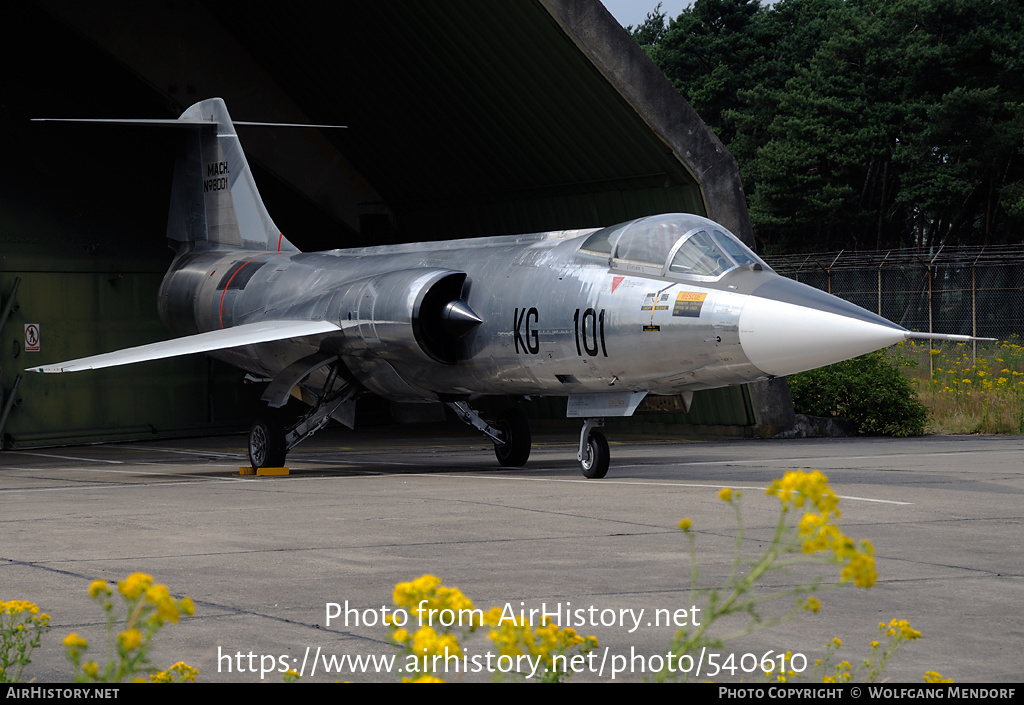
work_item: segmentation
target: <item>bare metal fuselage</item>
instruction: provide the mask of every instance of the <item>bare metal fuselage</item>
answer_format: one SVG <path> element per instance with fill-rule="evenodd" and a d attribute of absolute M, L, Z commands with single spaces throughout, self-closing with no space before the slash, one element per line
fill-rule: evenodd
<path fill-rule="evenodd" d="M 180 336 L 268 320 L 307 318 L 328 320 L 342 327 L 339 333 L 273 342 L 212 353 L 221 359 L 262 377 L 273 378 L 293 361 L 320 349 L 339 354 L 350 372 L 366 389 L 390 399 L 427 401 L 495 394 L 572 395 L 623 390 L 665 394 L 743 383 L 769 376 L 749 363 L 740 345 L 738 327 L 745 293 L 646 276 L 627 275 L 609 268 L 607 261 L 577 252 L 588 230 L 303 254 L 214 250 L 182 256 L 169 271 L 161 289 L 160 310 L 167 327 Z M 413 299 L 418 291 L 414 280 L 434 273 L 465 272 L 463 298 L 483 322 L 459 341 L 453 362 L 433 359 L 416 338 L 409 306 L 387 303 L 395 288 L 373 283 L 408 271 L 411 284 L 400 289 L 400 296 Z M 312 394 L 322 383 L 323 370 L 301 385 Z M 700 305 L 677 305 L 681 293 L 684 299 L 701 299 Z M 760 280 L 778 275 L 765 271 L 758 273 Z"/>

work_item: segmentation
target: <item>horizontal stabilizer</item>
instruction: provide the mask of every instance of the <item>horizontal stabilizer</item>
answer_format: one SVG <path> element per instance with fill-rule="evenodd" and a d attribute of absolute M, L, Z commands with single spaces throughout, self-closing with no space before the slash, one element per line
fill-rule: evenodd
<path fill-rule="evenodd" d="M 150 126 L 165 127 L 188 127 L 207 126 L 215 124 L 209 120 L 194 118 L 188 119 L 115 119 L 77 118 L 32 118 L 31 121 L 38 122 L 71 122 L 105 124 L 146 127 Z M 331 129 L 347 129 L 345 125 L 268 122 L 236 121 L 232 124 L 237 125 L 261 127 L 312 128 Z"/>
<path fill-rule="evenodd" d="M 167 237 L 175 243 L 206 243 L 223 248 L 237 248 L 296 254 L 298 250 L 274 223 L 262 201 L 236 133 L 236 125 L 260 127 L 345 128 L 339 125 L 269 122 L 232 122 L 222 98 L 211 98 L 196 103 L 175 119 L 35 118 L 40 122 L 102 124 L 138 127 L 170 128 L 182 134 L 174 164 L 167 232 Z M 178 250 L 180 246 L 172 243 L 172 249 Z"/>
<path fill-rule="evenodd" d="M 123 365 L 196 353 L 206 352 L 279 340 L 328 333 L 338 331 L 340 327 L 327 321 L 308 321 L 285 320 L 254 323 L 203 333 L 79 359 L 31 368 L 27 371 L 51 373 L 71 372 Z"/>

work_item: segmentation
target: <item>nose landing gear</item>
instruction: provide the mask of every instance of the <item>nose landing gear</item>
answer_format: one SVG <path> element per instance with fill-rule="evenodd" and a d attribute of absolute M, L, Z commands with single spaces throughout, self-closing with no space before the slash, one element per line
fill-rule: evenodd
<path fill-rule="evenodd" d="M 589 479 L 600 479 L 605 477 L 609 468 L 610 454 L 608 443 L 603 433 L 594 429 L 604 426 L 604 418 L 587 418 L 581 431 L 579 450 L 577 456 L 583 476 Z"/>

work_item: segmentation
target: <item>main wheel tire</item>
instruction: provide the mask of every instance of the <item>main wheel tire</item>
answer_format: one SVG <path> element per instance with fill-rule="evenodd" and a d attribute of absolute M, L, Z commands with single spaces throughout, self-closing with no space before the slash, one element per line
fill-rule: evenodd
<path fill-rule="evenodd" d="M 280 467 L 284 465 L 287 451 L 284 430 L 281 425 L 273 421 L 262 419 L 255 422 L 249 431 L 249 458 L 252 467 L 256 469 L 267 467 Z"/>
<path fill-rule="evenodd" d="M 605 437 L 600 431 L 592 431 L 588 439 L 585 457 L 579 462 L 583 476 L 589 479 L 600 479 L 605 477 L 609 468 L 610 458 L 609 446 Z"/>
<path fill-rule="evenodd" d="M 531 452 L 532 437 L 528 420 L 523 412 L 515 408 L 511 408 L 504 411 L 493 425 L 502 432 L 506 439 L 506 444 L 495 444 L 495 454 L 498 461 L 503 467 L 522 467 L 527 461 Z"/>

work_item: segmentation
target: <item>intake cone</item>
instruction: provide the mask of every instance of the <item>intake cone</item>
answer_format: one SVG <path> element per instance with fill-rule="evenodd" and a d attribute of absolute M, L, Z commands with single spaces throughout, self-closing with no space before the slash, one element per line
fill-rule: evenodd
<path fill-rule="evenodd" d="M 484 321 L 473 311 L 465 301 L 458 299 L 450 302 L 446 305 L 442 315 L 442 325 L 446 332 L 457 338 L 461 338 Z"/>

